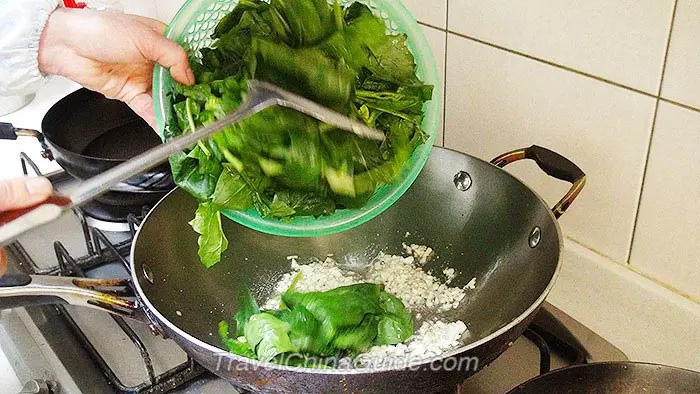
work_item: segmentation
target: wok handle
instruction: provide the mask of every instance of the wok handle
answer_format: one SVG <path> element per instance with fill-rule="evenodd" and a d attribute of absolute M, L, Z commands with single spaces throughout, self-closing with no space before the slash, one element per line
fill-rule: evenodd
<path fill-rule="evenodd" d="M 44 159 L 53 160 L 53 155 L 46 142 L 44 136 L 40 131 L 32 129 L 15 128 L 12 123 L 0 122 L 0 140 L 15 140 L 19 137 L 33 137 L 38 140 L 42 148 L 41 155 Z"/>
<path fill-rule="evenodd" d="M 584 186 L 586 181 L 586 175 L 578 166 L 563 156 L 555 152 L 537 145 L 529 146 L 531 147 L 514 150 L 501 155 L 491 160 L 491 164 L 495 165 L 502 168 L 506 165 L 519 160 L 528 159 L 535 161 L 540 168 L 547 174 L 557 179 L 569 182 L 573 185 L 566 194 L 552 209 L 555 218 L 559 218 L 566 210 L 580 193 Z"/>
<path fill-rule="evenodd" d="M 121 316 L 130 317 L 138 315 L 139 307 L 137 302 L 123 297 L 129 294 L 130 290 L 128 279 L 92 279 L 72 277 L 48 276 L 42 276 L 22 274 L 6 274 L 0 278 L 0 309 L 62 303 L 93 308 Z"/>

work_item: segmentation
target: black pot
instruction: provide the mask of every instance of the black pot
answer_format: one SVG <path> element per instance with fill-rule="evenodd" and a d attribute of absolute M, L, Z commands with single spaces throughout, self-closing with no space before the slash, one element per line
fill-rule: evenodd
<path fill-rule="evenodd" d="M 42 132 L 56 162 L 75 178 L 83 180 L 94 176 L 160 144 L 161 140 L 149 125 L 121 101 L 108 99 L 99 93 L 83 88 L 74 92 L 57 102 L 47 113 L 42 122 Z M 168 162 L 131 179 L 119 186 L 119 190 L 140 193 L 162 192 L 171 190 L 174 186 Z"/>
<path fill-rule="evenodd" d="M 571 394 L 599 393 L 700 393 L 700 372 L 683 369 L 665 365 L 636 362 L 602 362 L 597 363 L 578 365 L 564 368 L 536 377 L 512 390 L 509 394 L 573 393 Z"/>
<path fill-rule="evenodd" d="M 0 138 L 13 139 L 20 135 L 32 135 L 37 137 L 44 148 L 43 156 L 55 160 L 65 171 L 76 179 L 83 180 L 93 177 L 161 143 L 160 138 L 148 124 L 121 101 L 109 99 L 99 93 L 87 89 L 81 88 L 60 100 L 49 109 L 42 121 L 42 132 L 24 129 L 15 129 L 10 125 L 4 124 L 0 134 Z M 143 206 L 152 206 L 176 186 L 167 162 L 117 185 L 112 190 L 94 199 L 106 210 L 100 219 L 114 221 L 124 221 L 128 212 L 139 213 Z"/>

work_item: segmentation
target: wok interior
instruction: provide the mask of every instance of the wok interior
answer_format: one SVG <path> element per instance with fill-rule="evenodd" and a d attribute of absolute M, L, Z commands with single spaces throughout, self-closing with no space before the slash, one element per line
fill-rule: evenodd
<path fill-rule="evenodd" d="M 547 207 L 533 192 L 505 172 L 477 159 L 446 149 L 434 148 L 431 157 L 415 183 L 397 203 L 376 218 L 353 229 L 337 234 L 314 238 L 295 238 L 267 235 L 241 226 L 225 218 L 221 219 L 230 244 L 220 263 L 209 269 L 202 266 L 197 255 L 197 237 L 188 224 L 196 208 L 196 201 L 178 188 L 158 205 L 144 223 L 134 245 L 133 253 L 135 273 L 146 298 L 166 319 L 190 335 L 212 345 L 221 346 L 217 332 L 218 321 L 231 319 L 237 310 L 237 290 L 248 285 L 261 303 L 268 296 L 280 276 L 291 269 L 287 256 L 298 255 L 300 262 L 333 254 L 340 260 L 345 256 L 373 257 L 379 252 L 400 253 L 404 242 L 430 245 L 439 257 L 425 267 L 436 274 L 446 267 L 453 267 L 458 274 L 451 285 L 462 287 L 476 276 L 476 289 L 467 291 L 467 297 L 454 315 L 467 324 L 471 333 L 467 343 L 486 337 L 523 314 L 544 292 L 556 271 L 559 255 L 559 238 L 557 226 Z M 466 191 L 458 191 L 454 185 L 453 176 L 460 170 L 470 174 L 474 184 Z M 536 225 L 543 231 L 539 246 L 531 248 L 528 242 L 529 234 Z M 153 283 L 146 280 L 143 273 L 144 264 L 151 270 Z"/>

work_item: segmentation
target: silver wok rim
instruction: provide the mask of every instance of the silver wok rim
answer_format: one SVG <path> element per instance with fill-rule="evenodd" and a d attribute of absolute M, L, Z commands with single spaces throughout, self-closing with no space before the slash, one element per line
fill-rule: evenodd
<path fill-rule="evenodd" d="M 253 365 L 257 368 L 263 367 L 274 370 L 331 375 L 349 375 L 389 371 L 402 371 L 416 368 L 422 365 L 428 365 L 467 352 L 493 340 L 498 337 L 505 334 L 531 316 L 534 311 L 539 308 L 549 294 L 560 274 L 563 248 L 563 237 L 559 223 L 542 197 L 531 188 L 511 174 L 500 168 L 487 163 L 497 169 L 505 172 L 510 178 L 524 186 L 533 193 L 533 194 L 547 210 L 555 227 L 559 244 L 556 267 L 551 279 L 542 293 L 531 306 L 509 323 L 485 337 L 481 339 L 435 357 L 425 359 L 399 367 L 360 368 L 344 369 L 320 369 L 286 366 L 268 362 L 263 362 L 234 354 L 200 340 L 181 329 L 160 313 L 156 307 L 149 301 L 140 285 L 137 275 L 134 254 L 143 225 L 139 226 L 131 246 L 130 255 L 130 267 L 132 275 L 132 279 L 138 298 L 146 309 L 147 315 L 152 315 L 166 331 L 170 330 L 191 343 L 214 354 L 227 353 L 227 357 L 231 357 L 235 360 Z M 180 188 L 175 188 L 163 197 L 144 218 L 143 223 L 145 223 L 161 204 L 173 193 L 177 192 Z M 472 159 L 484 162 L 483 160 L 464 154 Z M 433 149 L 455 150 L 446 148 L 434 147 Z M 483 366 L 479 365 L 479 369 Z"/>

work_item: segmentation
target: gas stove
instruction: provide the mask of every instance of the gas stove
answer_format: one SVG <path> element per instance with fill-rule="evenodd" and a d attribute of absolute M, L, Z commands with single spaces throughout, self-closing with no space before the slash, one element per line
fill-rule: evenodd
<path fill-rule="evenodd" d="M 200 393 L 240 392 L 196 363 L 172 341 L 155 334 L 145 325 L 95 310 L 61 305 L 27 307 L 1 311 L 0 316 L 0 347 L 14 375 L 0 383 L 0 391 L 7 393 L 31 392 L 38 393 Z M 90 209 L 78 208 L 58 221 L 27 234 L 8 247 L 9 262 L 8 271 L 47 275 L 68 275 L 95 278 L 128 278 L 128 252 L 136 229 L 149 207 L 135 207 L 124 222 L 104 221 Z M 596 361 L 619 361 L 628 359 L 620 350 L 546 301 L 535 320 L 520 338 L 494 362 L 456 388 L 457 393 L 503 393 L 541 373 L 566 366 Z M 47 175 L 59 191 L 75 181 L 62 170 Z M 39 171 L 27 156 L 22 155 L 22 166 L 26 172 Z"/>

